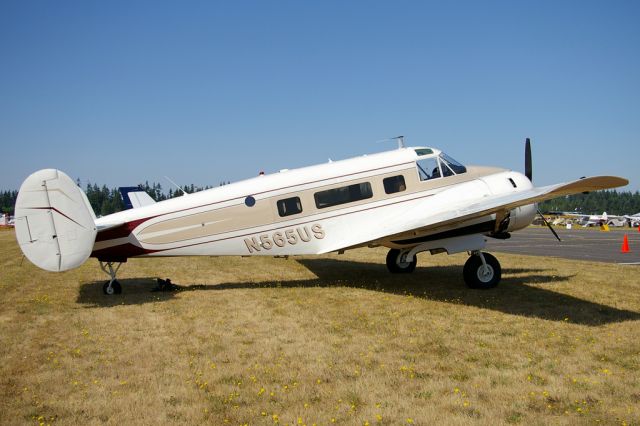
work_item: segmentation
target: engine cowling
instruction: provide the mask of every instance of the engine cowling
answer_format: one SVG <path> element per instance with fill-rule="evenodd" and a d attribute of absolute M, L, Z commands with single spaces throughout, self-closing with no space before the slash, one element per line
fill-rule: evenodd
<path fill-rule="evenodd" d="M 511 210 L 510 213 L 509 224 L 507 230 L 509 232 L 511 232 L 525 228 L 531 224 L 535 217 L 537 212 L 537 208 L 535 204 L 531 204 L 529 205 L 521 206 Z"/>

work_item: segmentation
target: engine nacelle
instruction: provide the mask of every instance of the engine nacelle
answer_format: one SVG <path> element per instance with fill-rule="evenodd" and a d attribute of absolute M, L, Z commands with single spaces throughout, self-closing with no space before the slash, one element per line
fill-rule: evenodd
<path fill-rule="evenodd" d="M 511 210 L 510 213 L 509 223 L 507 231 L 510 232 L 525 228 L 531 224 L 535 217 L 537 213 L 537 207 L 534 203 L 529 205 L 521 206 Z"/>

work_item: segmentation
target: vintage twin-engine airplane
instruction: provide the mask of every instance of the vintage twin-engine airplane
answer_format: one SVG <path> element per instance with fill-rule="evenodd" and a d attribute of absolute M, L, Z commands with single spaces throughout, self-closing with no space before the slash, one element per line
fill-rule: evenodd
<path fill-rule="evenodd" d="M 536 202 L 564 195 L 628 185 L 627 179 L 607 175 L 536 188 L 532 184 L 530 144 L 527 139 L 525 154 L 525 174 L 498 168 L 461 165 L 438 149 L 425 147 L 405 147 L 400 137 L 396 150 L 266 175 L 156 203 L 144 196 L 134 201 L 131 209 L 96 218 L 84 192 L 65 174 L 55 169 L 40 170 L 29 176 L 21 186 L 15 208 L 15 227 L 18 242 L 25 256 L 40 268 L 51 271 L 65 271 L 79 266 L 94 256 L 111 279 L 103 287 L 105 294 L 121 293 L 121 286 L 115 278 L 119 267 L 131 257 L 246 255 L 266 255 L 275 256 L 321 254 L 365 246 L 385 246 L 389 248 L 386 263 L 390 273 L 406 273 L 415 270 L 417 254 L 428 250 L 431 254 L 469 252 L 470 256 L 463 268 L 464 281 L 472 288 L 493 288 L 501 279 L 501 268 L 494 256 L 482 252 L 487 237 L 508 238 L 510 232 L 527 227 L 537 212 Z"/>

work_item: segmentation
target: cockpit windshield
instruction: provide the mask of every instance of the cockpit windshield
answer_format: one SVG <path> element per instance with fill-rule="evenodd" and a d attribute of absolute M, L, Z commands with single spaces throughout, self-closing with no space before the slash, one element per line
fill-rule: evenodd
<path fill-rule="evenodd" d="M 440 153 L 440 160 L 448 166 L 451 170 L 457 174 L 465 173 L 466 171 L 466 167 L 444 153 Z"/>
<path fill-rule="evenodd" d="M 421 181 L 423 181 L 456 175 L 457 174 L 466 173 L 466 168 L 455 160 L 443 153 L 437 156 L 435 155 L 420 159 L 416 163 L 418 174 Z"/>

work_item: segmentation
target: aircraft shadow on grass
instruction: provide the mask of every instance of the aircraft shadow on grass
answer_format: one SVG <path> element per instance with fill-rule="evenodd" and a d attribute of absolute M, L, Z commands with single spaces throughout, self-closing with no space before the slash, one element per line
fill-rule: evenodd
<path fill-rule="evenodd" d="M 295 260 L 317 276 L 312 279 L 257 282 L 237 282 L 214 284 L 173 285 L 170 291 L 151 291 L 158 288 L 156 278 L 121 279 L 124 295 L 106 296 L 101 292 L 104 281 L 89 282 L 81 286 L 77 302 L 88 307 L 106 307 L 149 303 L 172 299 L 178 293 L 188 291 L 216 291 L 240 289 L 279 288 L 348 287 L 399 295 L 412 295 L 419 298 L 488 309 L 514 315 L 593 326 L 640 319 L 640 313 L 596 303 L 553 291 L 553 286 L 569 280 L 572 276 L 554 275 L 550 270 L 530 268 L 507 268 L 502 270 L 502 280 L 498 287 L 490 290 L 475 290 L 467 288 L 462 280 L 462 266 L 434 266 L 418 268 L 411 274 L 390 274 L 382 264 L 326 259 L 301 259 Z"/>

